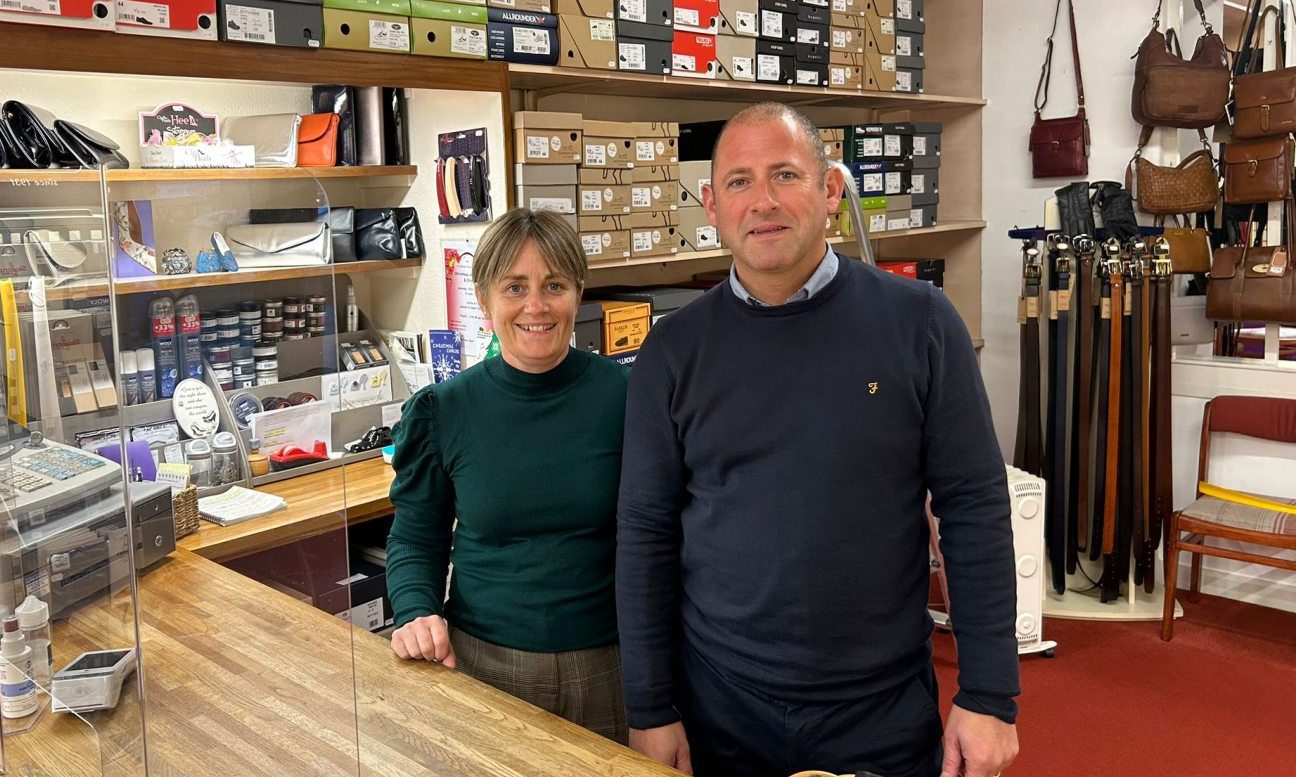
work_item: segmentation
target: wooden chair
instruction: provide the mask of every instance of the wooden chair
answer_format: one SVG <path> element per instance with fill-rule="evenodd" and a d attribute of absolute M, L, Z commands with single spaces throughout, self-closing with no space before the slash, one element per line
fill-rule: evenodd
<path fill-rule="evenodd" d="M 1296 550 L 1296 514 L 1258 506 L 1253 506 L 1202 494 L 1199 488 L 1193 504 L 1172 515 L 1166 545 L 1165 597 L 1162 624 L 1162 640 L 1172 640 L 1179 552 L 1193 553 L 1189 600 L 1199 599 L 1202 554 L 1296 571 L 1296 561 L 1206 545 L 1207 538 L 1239 541 L 1279 549 Z M 1211 434 L 1225 432 L 1273 441 L 1296 444 L 1296 400 L 1253 396 L 1219 396 L 1208 402 L 1204 410 L 1199 453 L 1198 483 L 1207 482 Z M 1296 506 L 1296 499 L 1261 497 L 1271 502 Z"/>

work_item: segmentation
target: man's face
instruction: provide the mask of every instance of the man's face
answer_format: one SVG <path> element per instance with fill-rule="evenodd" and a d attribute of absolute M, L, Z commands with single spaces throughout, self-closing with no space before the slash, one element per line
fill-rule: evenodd
<path fill-rule="evenodd" d="M 808 275 L 823 257 L 826 218 L 838 208 L 844 184 L 836 170 L 823 177 L 807 140 L 789 119 L 772 119 L 730 127 L 713 153 L 711 186 L 703 187 L 703 201 L 710 223 L 717 228 L 722 244 L 731 250 L 740 275 L 778 275 L 804 272 Z"/>

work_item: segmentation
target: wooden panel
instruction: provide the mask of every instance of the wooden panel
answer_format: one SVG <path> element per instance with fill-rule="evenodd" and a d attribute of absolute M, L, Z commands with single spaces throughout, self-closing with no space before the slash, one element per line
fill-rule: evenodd
<path fill-rule="evenodd" d="M 330 179 L 375 178 L 397 176 L 416 176 L 419 169 L 413 165 L 400 166 L 353 166 L 329 167 L 187 169 L 149 168 L 116 169 L 107 171 L 108 182 L 198 181 L 306 179 L 315 178 Z M 98 170 L 28 170 L 6 169 L 0 171 L 0 183 L 15 181 L 65 182 L 100 181 Z"/>
<path fill-rule="evenodd" d="M 904 238 L 883 242 L 879 248 L 879 259 L 901 259 L 940 258 L 945 259 L 944 291 L 961 315 L 974 342 L 981 341 L 982 293 L 981 231 L 961 231 L 931 235 L 920 239 Z"/>
<path fill-rule="evenodd" d="M 263 486 L 258 490 L 283 497 L 288 503 L 288 509 L 228 527 L 201 520 L 198 531 L 179 540 L 178 547 L 221 562 L 317 535 L 342 527 L 344 516 L 347 524 L 359 523 L 391 512 L 391 503 L 387 497 L 395 472 L 380 458 L 364 461 Z"/>
<path fill-rule="evenodd" d="M 149 570 L 139 582 L 150 773 L 194 777 L 274 774 L 284 777 L 338 777 L 361 774 L 465 777 L 605 775 L 623 777 L 679 775 L 668 768 L 459 673 L 429 662 L 397 660 L 387 641 L 182 549 Z M 131 694 L 112 712 L 91 715 L 99 735 L 71 716 L 44 714 L 32 732 L 6 739 L 11 772 L 49 777 L 143 773 L 129 768 L 130 754 L 139 750 L 139 701 Z M 118 628 L 115 610 L 90 605 L 54 625 L 55 664 L 61 666 L 86 648 L 117 644 L 103 639 Z M 102 758 L 121 762 L 121 768 L 100 772 Z"/>
<path fill-rule="evenodd" d="M 164 276 L 117 281 L 113 288 L 117 294 L 134 294 L 167 290 L 179 290 L 231 285 L 240 285 L 269 281 L 331 276 L 335 274 L 361 273 L 421 267 L 422 259 L 402 260 L 372 260 L 304 267 L 278 268 L 259 270 L 242 270 L 232 273 L 210 273 L 190 275 Z"/>
<path fill-rule="evenodd" d="M 983 39 L 983 0 L 931 0 L 926 4 L 924 48 L 926 64 L 924 75 L 924 88 L 926 92 L 960 97 L 981 99 L 983 72 L 981 43 Z M 1031 55 L 1042 57 L 1041 46 L 1037 46 Z M 1069 48 L 1059 48 L 1060 56 L 1067 56 Z M 1007 24 L 1014 24 L 1018 20 L 1006 20 Z M 1067 33 L 1059 33 L 1063 39 Z"/>
<path fill-rule="evenodd" d="M 507 88 L 507 74 L 503 62 L 276 46 L 118 34 L 114 32 L 0 23 L 0 67 L 7 68 L 209 78 L 312 84 L 317 83 L 481 91 L 501 91 Z"/>

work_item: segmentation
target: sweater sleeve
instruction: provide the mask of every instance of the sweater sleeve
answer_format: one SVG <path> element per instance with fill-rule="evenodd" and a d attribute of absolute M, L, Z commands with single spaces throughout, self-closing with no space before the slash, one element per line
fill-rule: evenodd
<path fill-rule="evenodd" d="M 680 718 L 674 707 L 674 670 L 680 614 L 681 510 L 685 502 L 687 477 L 677 430 L 670 411 L 675 382 L 654 331 L 641 348 L 630 377 L 617 520 L 616 594 L 624 692 L 630 728 L 647 729 L 674 723 Z"/>
<path fill-rule="evenodd" d="M 949 591 L 951 618 L 958 645 L 959 689 L 953 702 L 966 709 L 1014 723 L 1017 712 L 1015 697 L 1020 693 L 1015 632 L 1016 598 L 1013 539 L 1005 469 L 993 428 L 988 400 L 970 338 L 956 310 L 944 295 L 933 289 L 928 339 L 929 380 L 924 427 L 924 471 L 932 499 L 931 512 L 937 517 Z"/>
<path fill-rule="evenodd" d="M 454 498 L 453 485 L 442 464 L 436 425 L 434 396 L 426 390 L 418 393 L 407 402 L 393 434 L 396 449 L 393 461 L 395 477 L 390 490 L 395 516 L 387 546 L 387 583 L 397 628 L 423 615 L 442 614 L 454 518 Z"/>

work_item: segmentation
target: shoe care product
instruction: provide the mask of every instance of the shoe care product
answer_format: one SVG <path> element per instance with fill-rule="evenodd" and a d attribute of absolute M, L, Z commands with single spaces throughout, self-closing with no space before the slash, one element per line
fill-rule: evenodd
<path fill-rule="evenodd" d="M 175 303 L 171 297 L 165 296 L 150 301 L 149 312 L 158 394 L 159 398 L 166 399 L 173 395 L 179 372 L 179 361 L 177 357 L 176 338 Z"/>
<path fill-rule="evenodd" d="M 0 713 L 6 718 L 21 718 L 36 712 L 38 707 L 35 684 L 32 679 L 32 649 L 26 645 L 17 616 L 9 616 L 3 620 L 3 636 L 0 640 L 0 661 L 3 665 L 3 677 L 0 681 Z"/>

